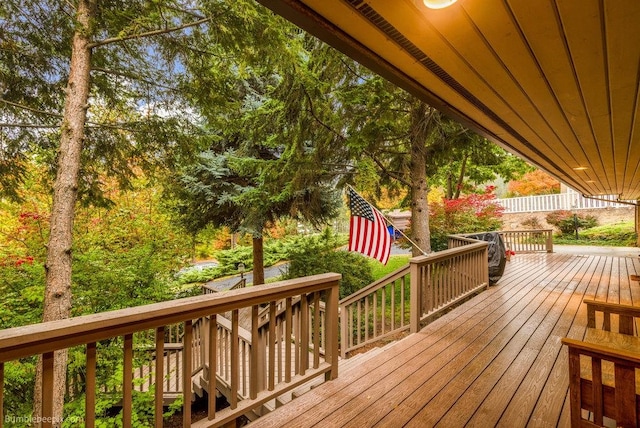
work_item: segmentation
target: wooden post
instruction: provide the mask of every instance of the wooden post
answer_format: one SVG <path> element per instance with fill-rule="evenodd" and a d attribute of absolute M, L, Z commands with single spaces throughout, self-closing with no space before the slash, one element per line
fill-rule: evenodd
<path fill-rule="evenodd" d="M 124 350 L 123 373 L 123 418 L 122 422 L 124 427 L 132 427 L 132 399 L 133 365 L 133 334 L 126 334 L 124 337 Z"/>
<path fill-rule="evenodd" d="M 411 259 L 410 262 L 410 332 L 414 333 L 418 332 L 420 327 L 421 307 L 422 298 L 421 295 L 422 290 L 421 283 L 420 267 L 415 259 Z"/>
<path fill-rule="evenodd" d="M 332 380 L 338 378 L 338 354 L 339 350 L 338 325 L 339 309 L 339 282 L 337 282 L 326 292 L 325 321 L 326 336 L 325 361 L 331 362 L 332 370 L 325 375 L 325 380 Z M 345 330 L 346 323 L 343 318 L 343 331 Z M 346 348 L 345 344 L 343 342 L 343 348 Z"/>
<path fill-rule="evenodd" d="M 209 368 L 208 373 L 208 419 L 212 421 L 215 417 L 216 405 L 216 381 L 217 361 L 216 354 L 218 345 L 217 342 L 217 314 L 212 314 L 210 318 L 209 327 L 209 339 L 208 343 L 209 349 L 208 348 L 209 357 L 208 364 Z"/>
<path fill-rule="evenodd" d="M 42 379 L 42 428 L 49 428 L 53 426 L 52 422 L 53 412 L 53 396 L 49 391 L 53 391 L 54 375 L 54 352 L 46 352 L 42 357 L 43 372 Z"/>
<path fill-rule="evenodd" d="M 156 328 L 155 337 L 155 354 L 156 358 L 155 365 L 155 410 L 154 416 L 155 426 L 163 426 L 163 403 L 164 399 L 163 394 L 164 372 L 164 339 L 165 333 L 164 326 Z M 169 366 L 169 361 L 166 362 Z"/>
<path fill-rule="evenodd" d="M 86 345 L 86 387 L 85 410 L 85 427 L 92 428 L 95 426 L 95 411 L 96 389 L 96 343 L 93 342 Z M 0 410 L 0 415 L 2 414 Z"/>
<path fill-rule="evenodd" d="M 187 427 L 191 426 L 191 404 L 192 400 L 191 398 L 192 376 L 192 339 L 193 335 L 192 326 L 192 320 L 188 320 L 184 322 L 183 349 L 183 426 Z"/>
<path fill-rule="evenodd" d="M 0 428 L 2 428 L 3 427 L 4 415 L 3 400 L 4 382 L 4 363 L 0 361 Z"/>

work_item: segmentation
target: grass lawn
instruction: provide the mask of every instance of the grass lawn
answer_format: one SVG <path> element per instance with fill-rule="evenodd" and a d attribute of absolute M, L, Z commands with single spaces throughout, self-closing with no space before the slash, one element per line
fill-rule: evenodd
<path fill-rule="evenodd" d="M 378 261 L 373 259 L 369 260 L 370 265 L 372 269 L 372 273 L 375 280 L 379 279 L 392 272 L 407 264 L 412 255 L 408 254 L 403 254 L 401 255 L 394 255 L 390 256 L 387 264 L 383 265 Z"/>
<path fill-rule="evenodd" d="M 626 247 L 632 247 L 636 245 L 636 235 L 633 222 L 620 222 L 622 223 L 611 224 L 598 226 L 588 229 L 578 231 L 579 238 L 576 240 L 574 234 L 554 235 L 554 244 L 581 245 L 615 246 Z"/>

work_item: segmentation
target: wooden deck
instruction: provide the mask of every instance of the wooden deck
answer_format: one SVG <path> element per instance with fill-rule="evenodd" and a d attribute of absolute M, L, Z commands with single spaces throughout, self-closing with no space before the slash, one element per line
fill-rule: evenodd
<path fill-rule="evenodd" d="M 629 281 L 629 275 L 640 273 L 640 257 L 614 257 L 594 255 L 555 254 L 519 254 L 513 257 L 499 283 L 430 324 L 418 333 L 411 335 L 350 370 L 341 372 L 338 379 L 324 384 L 286 405 L 252 423 L 251 427 L 340 427 L 401 426 L 424 427 L 498 426 L 509 427 L 562 427 L 569 426 L 567 349 L 559 341 L 565 336 L 582 339 L 586 329 L 586 311 L 583 298 L 640 306 L 640 283 Z"/>

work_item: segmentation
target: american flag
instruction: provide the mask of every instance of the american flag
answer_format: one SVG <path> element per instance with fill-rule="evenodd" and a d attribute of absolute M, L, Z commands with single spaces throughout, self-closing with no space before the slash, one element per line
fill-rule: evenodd
<path fill-rule="evenodd" d="M 384 217 L 365 200 L 361 197 L 351 188 L 349 188 L 349 205 L 351 212 L 349 242 L 349 251 L 355 251 L 378 260 L 385 265 L 389 259 L 391 243 L 391 237 L 388 231 Z"/>

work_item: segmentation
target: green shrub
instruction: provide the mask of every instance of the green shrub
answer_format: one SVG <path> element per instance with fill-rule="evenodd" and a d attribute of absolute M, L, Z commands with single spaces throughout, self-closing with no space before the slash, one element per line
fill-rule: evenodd
<path fill-rule="evenodd" d="M 488 187 L 484 193 L 466 195 L 454 200 L 443 199 L 439 202 L 430 204 L 430 225 L 431 247 L 433 251 L 439 251 L 447 249 L 447 236 L 453 234 L 474 233 L 498 230 L 502 228 L 502 207 L 494 202 L 495 198 L 492 187 Z"/>
<path fill-rule="evenodd" d="M 345 297 L 374 281 L 367 258 L 357 253 L 335 250 L 341 243 L 337 237 L 327 230 L 322 235 L 302 241 L 300 245 L 291 251 L 289 259 L 289 266 L 283 278 L 290 279 L 311 275 L 329 272 L 342 273 L 342 279 L 340 287 L 340 298 Z"/>
<path fill-rule="evenodd" d="M 573 239 L 573 234 L 569 234 L 554 238 L 554 242 L 560 244 L 578 244 L 589 245 L 612 246 L 625 246 L 632 247 L 636 245 L 637 239 L 634 224 L 632 221 L 618 223 L 598 226 L 579 232 L 579 240 Z"/>
<path fill-rule="evenodd" d="M 546 222 L 556 227 L 564 234 L 570 234 L 575 232 L 576 226 L 580 229 L 589 229 L 599 225 L 596 217 L 590 215 L 576 214 L 566 210 L 559 210 L 551 213 L 546 216 Z"/>
<path fill-rule="evenodd" d="M 537 217 L 530 217 L 522 221 L 522 225 L 530 229 L 535 229 L 533 230 L 542 229 L 542 225 Z"/>
<path fill-rule="evenodd" d="M 215 255 L 219 265 L 215 267 L 207 268 L 200 270 L 189 270 L 179 275 L 178 283 L 181 284 L 203 283 L 214 279 L 237 274 L 238 272 L 238 264 L 243 263 L 247 272 L 253 269 L 252 246 L 239 246 L 234 249 L 218 251 Z M 306 245 L 311 245 L 319 239 L 325 239 L 318 236 L 320 235 L 296 235 L 283 239 L 273 239 L 265 240 L 264 245 L 264 267 L 271 266 L 281 261 L 289 260 L 291 254 L 297 251 L 297 249 Z M 340 235 L 333 235 L 330 240 L 335 241 L 335 247 L 343 245 L 347 242 L 345 237 Z"/>

